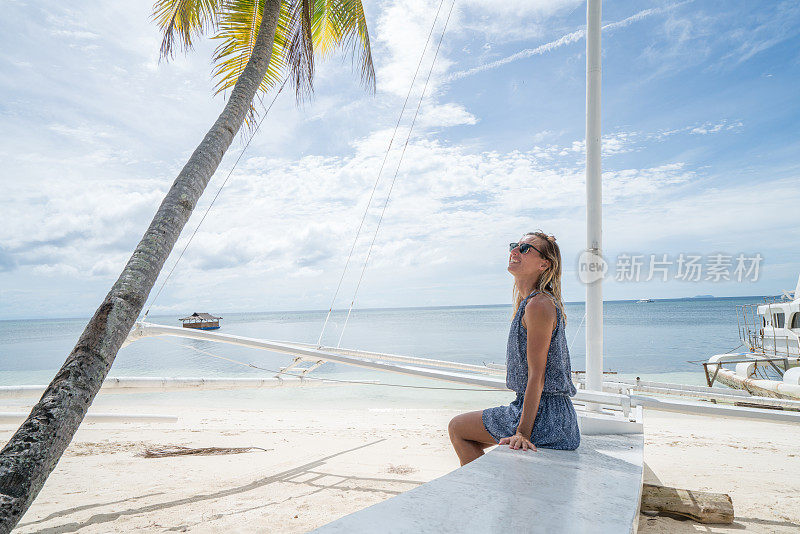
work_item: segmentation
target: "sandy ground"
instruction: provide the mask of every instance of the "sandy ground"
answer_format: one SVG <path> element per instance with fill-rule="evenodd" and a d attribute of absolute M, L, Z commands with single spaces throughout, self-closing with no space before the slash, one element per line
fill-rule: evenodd
<path fill-rule="evenodd" d="M 331 409 L 332 404 L 318 403 L 321 409 L 263 405 L 243 410 L 241 402 L 200 407 L 185 403 L 132 403 L 100 398 L 91 409 L 97 412 L 155 413 L 180 415 L 179 423 L 85 423 L 17 529 L 20 533 L 93 532 L 304 532 L 443 475 L 459 466 L 446 433 L 447 421 L 462 410 L 404 407 Z M 729 493 L 733 500 L 737 522 L 724 528 L 659 517 L 640 516 L 639 533 L 724 532 L 784 533 L 800 531 L 800 426 L 735 421 L 652 413 L 646 415 L 645 480 L 690 489 Z M 264 449 L 236 455 L 146 459 L 139 455 L 145 448 L 162 445 L 180 445 L 194 447 L 259 447 Z M 16 425 L 1 425 L 0 438 L 7 441 Z M 1 410 L 19 411 L 18 406 Z"/>
<path fill-rule="evenodd" d="M 650 412 L 645 414 L 645 482 L 696 490 L 726 493 L 732 498 L 735 515 L 735 524 L 725 526 L 703 525 L 690 521 L 680 521 L 663 517 L 651 518 L 640 516 L 639 533 L 690 533 L 702 532 L 725 533 L 743 532 L 766 533 L 800 533 L 800 425 L 780 424 L 721 418 L 714 418 Z"/>

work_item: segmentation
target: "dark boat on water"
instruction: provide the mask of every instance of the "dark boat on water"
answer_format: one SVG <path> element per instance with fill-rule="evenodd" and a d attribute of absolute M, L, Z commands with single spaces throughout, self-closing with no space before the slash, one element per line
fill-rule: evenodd
<path fill-rule="evenodd" d="M 184 328 L 191 328 L 203 330 L 213 330 L 221 328 L 220 327 L 219 321 L 223 318 L 214 316 L 207 313 L 196 313 L 196 312 L 191 315 L 180 319 L 182 322 Z"/>

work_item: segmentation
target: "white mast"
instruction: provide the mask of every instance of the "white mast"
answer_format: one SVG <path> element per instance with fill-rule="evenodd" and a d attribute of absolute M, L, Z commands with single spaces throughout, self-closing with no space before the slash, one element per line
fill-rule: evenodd
<path fill-rule="evenodd" d="M 586 101 L 586 180 L 587 202 L 587 250 L 597 262 L 602 256 L 601 165 L 601 12 L 602 0 L 587 0 L 587 10 L 586 59 L 587 63 L 586 78 L 587 82 Z M 590 390 L 601 391 L 603 375 L 603 320 L 602 275 L 595 280 L 589 280 L 586 285 L 586 388 Z"/>

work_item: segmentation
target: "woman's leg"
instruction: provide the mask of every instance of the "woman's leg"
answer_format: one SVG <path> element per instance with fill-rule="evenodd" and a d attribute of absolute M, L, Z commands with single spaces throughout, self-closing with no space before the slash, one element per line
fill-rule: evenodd
<path fill-rule="evenodd" d="M 458 456 L 462 466 L 476 459 L 484 454 L 483 450 L 497 444 L 494 439 L 488 432 L 484 426 L 482 419 L 482 411 L 475 411 L 458 415 L 451 420 L 448 426 L 449 435 L 455 451 Z"/>

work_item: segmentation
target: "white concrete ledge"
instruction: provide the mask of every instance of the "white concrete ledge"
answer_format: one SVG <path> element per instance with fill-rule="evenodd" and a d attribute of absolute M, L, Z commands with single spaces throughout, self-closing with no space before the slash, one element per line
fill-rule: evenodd
<path fill-rule="evenodd" d="M 511 450 L 501 445 L 477 460 L 444 476 L 402 494 L 339 519 L 314 531 L 320 533 L 461 533 L 465 532 L 504 533 L 514 532 L 560 534 L 609 533 L 633 533 L 638 519 L 642 485 L 643 461 L 643 434 L 582 436 L 581 446 L 575 451 L 560 451 L 541 449 L 536 453 Z"/>

